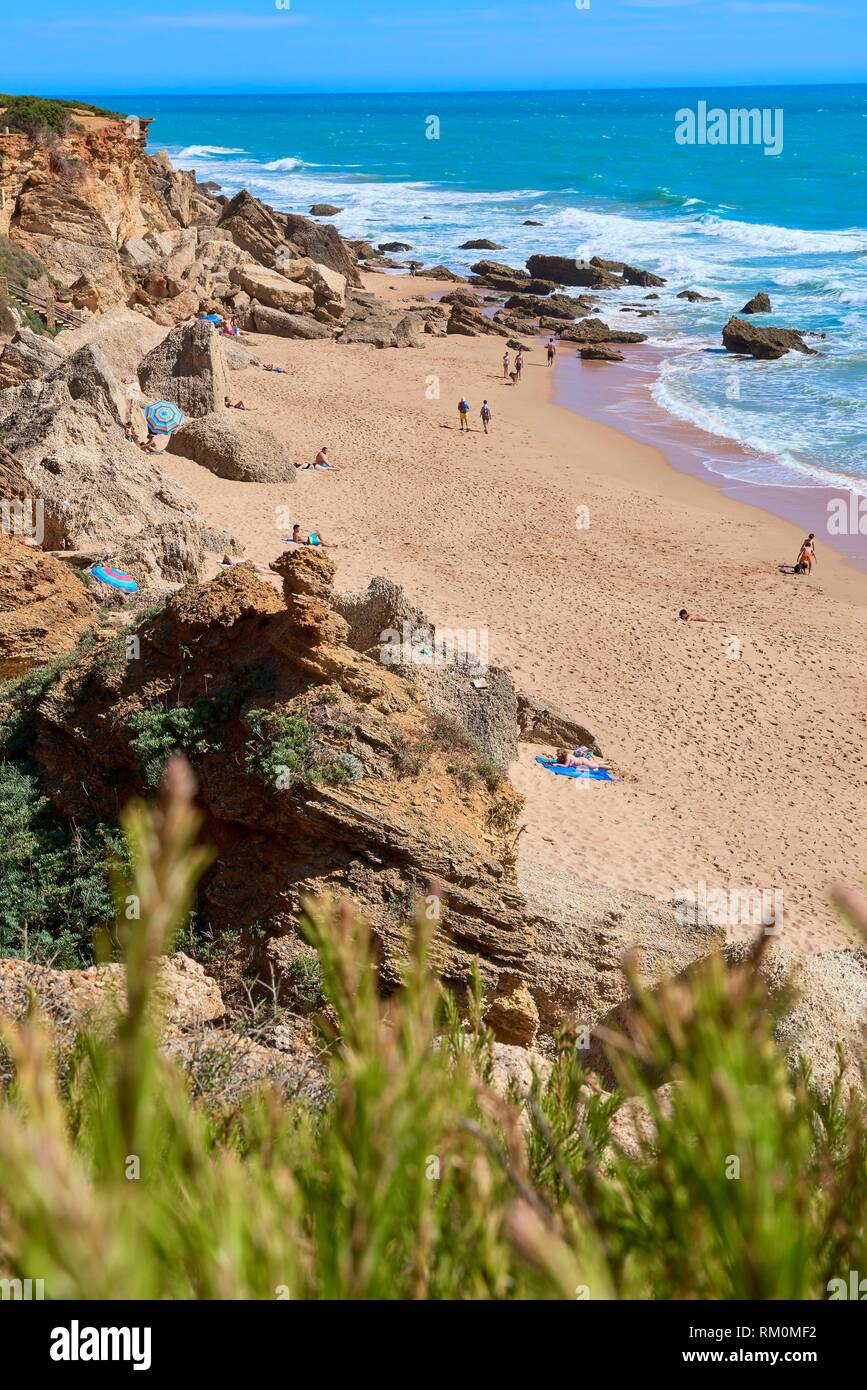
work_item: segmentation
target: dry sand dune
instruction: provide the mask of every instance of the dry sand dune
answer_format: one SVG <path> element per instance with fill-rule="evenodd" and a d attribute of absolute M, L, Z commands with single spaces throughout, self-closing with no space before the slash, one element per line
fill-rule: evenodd
<path fill-rule="evenodd" d="M 194 493 L 211 523 L 232 531 L 247 557 L 267 564 L 294 520 L 337 541 L 338 587 L 357 588 L 379 573 L 400 582 L 433 620 L 453 628 L 489 629 L 491 659 L 509 667 L 521 688 L 569 708 L 594 730 L 624 781 L 617 787 L 558 779 L 539 768 L 526 747 L 512 776 L 527 798 L 522 855 L 611 884 L 667 896 L 700 882 L 727 889 L 782 888 L 787 936 L 807 949 L 846 939 L 825 898 L 834 879 L 859 880 L 867 869 L 867 579 L 821 547 L 819 568 L 811 578 L 785 577 L 777 567 L 796 555 L 802 532 L 672 469 L 655 450 L 550 403 L 551 378 L 537 346 L 518 388 L 501 381 L 502 339 L 427 338 L 425 350 L 386 350 L 253 337 L 261 356 L 286 368 L 285 376 L 249 369 L 233 375 L 233 389 L 308 462 L 324 443 L 341 472 L 300 473 L 292 486 L 224 482 L 185 460 L 168 457 L 167 469 Z M 473 433 L 460 437 L 456 406 L 462 392 L 471 400 Z M 722 626 L 679 623 L 681 606 L 725 620 Z M 368 286 L 396 301 L 407 288 L 372 275 Z M 494 409 L 493 432 L 485 438 L 477 416 L 484 396 Z M 589 528 L 575 527 L 578 506 L 589 509 Z M 417 279 L 412 294 L 443 288 Z"/>

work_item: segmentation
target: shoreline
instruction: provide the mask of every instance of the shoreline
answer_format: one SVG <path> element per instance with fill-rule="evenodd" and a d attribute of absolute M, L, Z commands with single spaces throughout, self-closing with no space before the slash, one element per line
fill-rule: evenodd
<path fill-rule="evenodd" d="M 802 533 L 795 549 L 808 531 L 814 530 L 825 554 L 826 545 L 849 566 L 867 574 L 867 506 L 863 510 L 864 534 L 832 536 L 827 527 L 831 500 L 850 506 L 850 497 L 859 495 L 854 487 L 837 489 L 820 484 L 777 484 L 737 478 L 707 467 L 703 460 L 708 456 L 734 466 L 755 459 L 759 466 L 772 456 L 761 454 L 680 418 L 654 401 L 649 390 L 657 378 L 661 355 L 660 349 L 642 351 L 642 344 L 628 348 L 624 363 L 585 363 L 568 352 L 572 344 L 564 343 L 559 350 L 552 401 L 655 449 L 672 469 L 707 485 L 720 495 L 791 524 Z"/>
<path fill-rule="evenodd" d="M 281 378 L 246 368 L 236 387 L 302 461 L 326 442 L 341 469 L 333 474 L 299 473 L 290 486 L 226 482 L 178 456 L 164 455 L 166 470 L 192 492 L 210 523 L 237 535 L 241 553 L 266 566 L 280 550 L 276 507 L 335 541 L 340 591 L 363 589 L 378 574 L 402 584 L 410 600 L 443 627 L 489 630 L 491 661 L 508 667 L 520 688 L 569 710 L 591 729 L 622 779 L 619 786 L 577 783 L 543 774 L 527 744 L 510 776 L 526 799 L 523 862 L 558 867 L 607 885 L 667 899 L 696 884 L 783 890 L 795 949 L 809 951 L 850 943 L 826 900 L 831 881 L 862 879 L 867 720 L 863 697 L 867 658 L 867 577 L 823 546 L 818 573 L 802 580 L 777 573 L 802 540 L 802 530 L 673 467 L 657 449 L 551 400 L 556 384 L 536 343 L 519 388 L 502 381 L 503 338 L 426 337 L 424 349 L 386 350 L 251 336 L 252 347 L 288 370 Z M 367 274 L 364 285 L 392 302 L 442 291 L 442 284 Z M 722 619 L 723 626 L 683 625 L 675 616 L 681 606 Z M 472 403 L 473 433 L 460 437 L 455 405 L 463 392 Z M 477 417 L 483 395 L 494 408 L 492 434 L 484 436 Z M 590 528 L 575 528 L 578 505 L 589 507 Z M 729 660 L 724 640 L 734 636 L 742 650 Z"/>

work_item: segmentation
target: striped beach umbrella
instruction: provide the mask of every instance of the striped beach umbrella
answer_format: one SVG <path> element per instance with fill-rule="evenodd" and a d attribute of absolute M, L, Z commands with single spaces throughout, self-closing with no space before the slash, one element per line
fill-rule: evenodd
<path fill-rule="evenodd" d="M 145 411 L 145 418 L 148 429 L 152 434 L 173 434 L 184 422 L 185 416 L 178 406 L 168 401 L 158 401 L 148 406 Z"/>

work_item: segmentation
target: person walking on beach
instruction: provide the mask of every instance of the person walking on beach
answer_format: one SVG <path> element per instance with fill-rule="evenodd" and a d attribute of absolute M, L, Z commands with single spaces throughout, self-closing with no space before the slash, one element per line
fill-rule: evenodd
<path fill-rule="evenodd" d="M 461 432 L 470 432 L 469 421 L 469 415 L 470 407 L 465 397 L 462 397 L 459 402 L 458 408 L 459 414 Z"/>
<path fill-rule="evenodd" d="M 485 434 L 489 434 L 489 428 L 492 418 L 492 413 L 487 400 L 484 400 L 480 412 L 480 418 L 481 418 Z"/>
<path fill-rule="evenodd" d="M 520 381 L 523 369 L 524 361 L 523 354 L 520 350 L 516 355 L 515 360 L 515 372 L 517 381 Z"/>
<path fill-rule="evenodd" d="M 554 361 L 556 354 L 556 345 L 553 338 L 549 340 L 547 347 L 547 362 L 549 367 L 553 366 Z"/>
<path fill-rule="evenodd" d="M 815 543 L 815 533 L 810 533 L 802 544 L 795 568 L 795 573 L 811 573 L 813 566 L 816 562 Z"/>
<path fill-rule="evenodd" d="M 510 355 L 508 351 L 505 351 L 503 358 L 503 379 L 508 379 L 510 372 Z"/>

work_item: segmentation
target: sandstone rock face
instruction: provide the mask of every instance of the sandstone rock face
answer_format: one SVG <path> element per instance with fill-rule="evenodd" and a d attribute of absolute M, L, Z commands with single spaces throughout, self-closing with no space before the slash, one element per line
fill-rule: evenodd
<path fill-rule="evenodd" d="M 78 970 L 55 970 L 19 960 L 2 959 L 0 963 L 0 1014 L 18 1020 L 26 1014 L 28 991 L 34 991 L 41 1010 L 55 1022 L 78 1024 L 108 1022 L 123 1004 L 125 987 L 125 968 L 115 963 Z M 221 1019 L 226 1014 L 222 998 L 214 980 L 207 976 L 202 965 L 181 953 L 159 960 L 156 991 L 163 1020 L 169 1030 L 193 1027 Z"/>
<path fill-rule="evenodd" d="M 298 254 L 343 276 L 349 286 L 360 286 L 361 282 L 357 267 L 349 248 L 332 225 L 313 222 L 306 218 L 291 214 L 284 214 L 285 238 Z"/>
<path fill-rule="evenodd" d="M 234 284 L 240 285 L 251 298 L 269 308 L 295 313 L 311 313 L 315 306 L 314 293 L 307 285 L 290 279 L 279 271 L 257 266 L 242 266 L 232 271 L 230 278 Z"/>
<path fill-rule="evenodd" d="M 759 292 L 742 307 L 741 314 L 772 313 L 772 308 L 770 298 L 765 292 Z"/>
<path fill-rule="evenodd" d="M 816 351 L 805 344 L 801 331 L 792 329 L 760 327 L 734 315 L 725 326 L 722 335 L 724 348 L 730 352 L 749 355 L 762 360 L 777 360 L 791 350 L 810 355 L 816 355 Z"/>
<path fill-rule="evenodd" d="M 109 228 L 88 200 L 75 194 L 68 186 L 57 182 L 50 184 L 39 184 L 20 195 L 10 230 L 15 241 L 40 259 L 63 286 L 71 287 L 83 276 L 95 290 L 101 307 L 107 307 L 123 299 L 125 293 L 118 266 L 117 249 Z"/>
<path fill-rule="evenodd" d="M 107 816 L 143 783 L 127 720 L 137 711 L 155 704 L 214 701 L 216 724 L 196 765 L 201 800 L 221 853 L 201 887 L 200 910 L 216 931 L 261 925 L 272 938 L 295 935 L 304 898 L 323 892 L 354 898 L 368 917 L 379 945 L 382 988 L 395 989 L 407 947 L 411 897 L 432 879 L 442 883 L 442 911 L 432 961 L 459 995 L 477 958 L 492 1009 L 502 1000 L 503 1031 L 527 1041 L 535 1028 L 535 1007 L 520 993 L 531 940 L 508 858 L 510 816 L 520 803 L 506 783 L 494 790 L 476 769 L 475 753 L 437 741 L 416 689 L 395 673 L 346 646 L 347 622 L 331 608 L 333 564 L 314 550 L 283 553 L 273 567 L 284 577 L 284 598 L 245 565 L 223 573 L 209 584 L 189 587 L 169 599 L 163 612 L 140 627 L 141 661 L 110 663 L 94 652 L 60 678 L 38 709 L 35 755 L 47 791 L 61 816 L 75 817 L 94 797 Z M 281 790 L 270 779 L 267 748 L 244 717 L 253 708 L 304 721 L 313 741 L 310 757 L 322 780 L 298 776 Z M 331 775 L 343 755 L 361 775 Z"/>
<path fill-rule="evenodd" d="M 271 308 L 254 301 L 245 317 L 245 326 L 253 331 L 270 335 L 301 339 L 322 339 L 334 337 L 334 329 L 327 324 L 308 316 Z"/>
<path fill-rule="evenodd" d="M 375 577 L 363 592 L 336 595 L 332 606 L 349 624 L 346 642 L 375 661 L 383 662 L 420 690 L 425 706 L 434 713 L 455 722 L 497 767 L 506 770 L 517 756 L 519 723 L 518 698 L 512 679 L 504 669 L 480 661 L 481 652 L 462 648 L 450 632 L 434 624 L 410 602 L 402 587 L 383 577 Z M 425 646 L 438 660 L 426 663 L 417 652 L 419 645 Z M 483 677 L 484 687 L 474 686 L 473 680 Z"/>
<path fill-rule="evenodd" d="M 188 495 L 162 472 L 154 456 L 146 454 L 125 439 L 124 426 L 130 416 L 130 403 L 97 345 L 85 345 L 40 381 L 31 381 L 4 394 L 13 398 L 4 408 L 3 428 L 9 448 L 0 452 L 0 497 L 40 500 L 44 506 L 44 548 L 49 549 L 95 550 L 131 572 L 143 585 L 157 581 L 182 582 L 200 574 L 204 559 L 201 518 Z"/>
<path fill-rule="evenodd" d="M 220 228 L 230 233 L 233 241 L 262 266 L 273 266 L 276 253 L 285 241 L 281 223 L 270 209 L 243 189 L 224 208 L 219 224 Z"/>
<path fill-rule="evenodd" d="M 73 649 L 82 635 L 96 620 L 96 610 L 85 586 L 67 566 L 53 557 L 0 530 L 0 681 L 16 677 Z"/>
<path fill-rule="evenodd" d="M 92 344 L 98 347 L 113 373 L 120 382 L 136 381 L 140 361 L 166 337 L 166 329 L 155 324 L 143 314 L 120 306 L 93 317 L 77 329 L 67 329 L 59 334 L 56 343 L 58 349 L 69 357 L 82 347 Z"/>
<path fill-rule="evenodd" d="M 622 283 L 614 273 L 590 262 L 585 262 L 559 256 L 536 254 L 528 258 L 527 265 L 528 273 L 532 276 L 555 282 L 560 285 L 584 287 L 595 289 L 615 288 Z"/>
<path fill-rule="evenodd" d="M 194 1094 L 219 1110 L 236 1105 L 257 1087 L 275 1087 L 289 1097 L 299 1097 L 318 1109 L 328 1096 L 327 1076 L 313 1027 L 301 1018 L 274 1026 L 266 1046 L 223 1026 L 228 1016 L 219 988 L 198 962 L 179 952 L 158 962 L 155 1008 L 163 1033 L 163 1050 L 186 1074 Z M 61 1059 L 69 1055 L 77 1031 L 83 1027 L 109 1033 L 124 1005 L 125 967 L 114 964 L 78 970 L 53 970 L 15 959 L 0 959 L 0 1018 L 23 1021 L 33 994 L 40 1010 L 50 1022 Z"/>
<path fill-rule="evenodd" d="M 222 410 L 227 386 L 227 371 L 220 337 L 210 323 L 197 322 L 177 327 L 146 355 L 139 367 L 139 381 L 141 389 L 151 400 L 165 399 L 178 405 L 187 415 L 195 417 Z"/>
<path fill-rule="evenodd" d="M 43 334 L 38 335 L 23 327 L 16 332 L 11 342 L 7 343 L 0 352 L 0 391 L 19 384 L 28 379 L 39 378 L 61 362 L 64 354 L 51 337 Z"/>
<path fill-rule="evenodd" d="M 621 967 L 626 952 L 635 952 L 640 977 L 647 986 L 677 974 L 696 961 L 724 948 L 725 936 L 723 928 L 679 924 L 674 906 L 662 904 L 647 895 L 606 888 L 563 870 L 527 864 L 520 869 L 519 882 L 534 919 L 534 938 L 527 974 L 528 985 L 537 1003 L 543 1031 L 552 1031 L 563 1024 L 589 1028 L 609 1016 L 629 998 L 629 987 Z M 587 1061 L 595 1060 L 592 1048 Z"/>
<path fill-rule="evenodd" d="M 797 1071 L 802 1054 L 809 1061 L 814 1083 L 822 1093 L 828 1094 L 838 1069 L 837 1046 L 842 1043 L 846 1056 L 844 1084 L 864 1096 L 864 1080 L 859 1064 L 864 1052 L 865 1003 L 867 999 L 867 950 L 858 947 L 847 950 L 829 950 L 806 955 L 787 946 L 784 935 L 772 940 L 761 961 L 760 974 L 772 997 L 784 992 L 791 996 L 791 1001 L 777 1024 L 775 1037 L 786 1052 L 789 1065 Z M 754 942 L 731 942 L 726 949 L 726 958 L 730 966 L 742 964 L 752 951 Z"/>
<path fill-rule="evenodd" d="M 194 461 L 220 477 L 245 482 L 295 482 L 296 470 L 284 444 L 276 434 L 266 426 L 247 419 L 243 412 L 223 412 L 204 416 L 190 422 L 172 437 L 170 451 Z"/>

